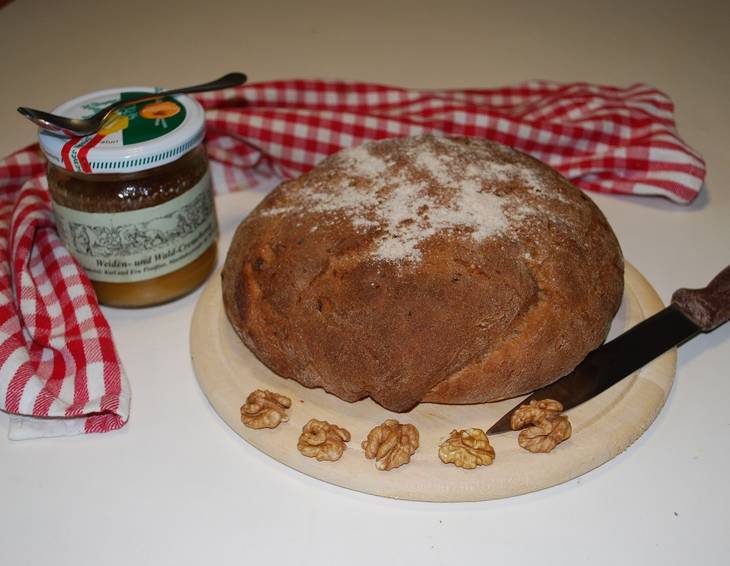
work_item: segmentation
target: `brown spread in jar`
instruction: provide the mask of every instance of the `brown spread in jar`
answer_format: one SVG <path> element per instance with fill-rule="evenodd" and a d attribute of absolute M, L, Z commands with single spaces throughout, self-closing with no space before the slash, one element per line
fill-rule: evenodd
<path fill-rule="evenodd" d="M 85 270 L 93 285 L 100 303 L 122 307 L 137 307 L 163 303 L 184 295 L 199 286 L 213 270 L 216 262 L 217 226 L 207 156 L 201 143 L 203 132 L 203 114 L 196 102 L 186 97 L 126 107 L 100 134 L 79 139 L 60 138 L 46 133 L 41 133 L 41 145 L 49 159 L 48 185 L 60 235 L 66 246 Z M 89 113 L 125 93 L 106 91 L 72 101 L 61 107 L 67 115 Z M 145 112 L 145 106 L 158 106 L 178 106 L 178 112 Z"/>

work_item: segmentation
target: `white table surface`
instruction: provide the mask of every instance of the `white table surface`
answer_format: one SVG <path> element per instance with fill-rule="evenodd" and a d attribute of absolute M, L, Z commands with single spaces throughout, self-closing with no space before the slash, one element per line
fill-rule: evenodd
<path fill-rule="evenodd" d="M 189 323 L 199 292 L 167 306 L 135 311 L 105 309 L 134 392 L 129 425 L 111 434 L 19 442 L 6 440 L 7 415 L 0 415 L 0 564 L 288 564 L 527 564 L 726 564 L 730 545 L 727 510 L 730 506 L 730 324 L 680 348 L 676 383 L 665 407 L 649 431 L 619 457 L 574 481 L 536 493 L 499 501 L 468 504 L 431 504 L 393 501 L 333 487 L 281 466 L 242 441 L 214 413 L 195 382 L 188 354 Z M 431 2 L 247 2 L 156 0 L 50 2 L 17 0 L 0 10 L 0 121 L 0 154 L 34 141 L 35 130 L 13 112 L 18 104 L 47 108 L 82 92 L 126 84 L 184 85 L 204 81 L 232 70 L 244 70 L 254 80 L 297 77 L 338 77 L 420 87 L 498 86 L 531 78 L 581 80 L 620 85 L 641 81 L 653 84 L 673 96 L 681 135 L 707 158 L 707 189 L 693 205 L 684 208 L 659 199 L 593 196 L 616 230 L 626 257 L 645 274 L 665 302 L 678 286 L 702 286 L 730 261 L 730 75 L 728 71 L 730 8 L 728 2 Z M 225 249 L 236 225 L 260 196 L 241 192 L 218 200 Z"/>

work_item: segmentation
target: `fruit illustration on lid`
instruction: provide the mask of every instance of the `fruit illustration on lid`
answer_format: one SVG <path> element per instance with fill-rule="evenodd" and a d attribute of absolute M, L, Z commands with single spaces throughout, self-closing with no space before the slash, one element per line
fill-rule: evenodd
<path fill-rule="evenodd" d="M 167 126 L 165 119 L 174 116 L 180 112 L 180 106 L 174 102 L 170 101 L 163 101 L 159 102 L 154 102 L 146 105 L 139 110 L 139 114 L 142 118 L 155 120 L 155 126 L 160 125 L 161 124 L 165 129 Z"/>

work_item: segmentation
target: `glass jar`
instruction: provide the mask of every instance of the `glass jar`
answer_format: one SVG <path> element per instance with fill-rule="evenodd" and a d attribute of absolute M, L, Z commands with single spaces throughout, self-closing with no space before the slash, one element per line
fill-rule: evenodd
<path fill-rule="evenodd" d="M 204 134 L 204 114 L 198 103 L 189 97 L 179 96 L 126 107 L 110 119 L 98 134 L 80 138 L 69 138 L 41 131 L 41 146 L 48 159 L 48 186 L 60 236 L 66 246 L 89 276 L 101 304 L 120 307 L 139 307 L 163 303 L 179 297 L 198 287 L 215 268 L 218 230 L 207 158 L 202 142 Z M 77 117 L 89 116 L 104 106 L 131 94 L 154 91 L 148 87 L 97 92 L 71 101 L 56 109 L 54 113 Z"/>

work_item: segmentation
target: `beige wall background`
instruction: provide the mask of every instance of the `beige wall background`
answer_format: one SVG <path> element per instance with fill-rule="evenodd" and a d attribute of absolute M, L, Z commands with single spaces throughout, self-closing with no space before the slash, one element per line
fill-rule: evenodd
<path fill-rule="evenodd" d="M 730 126 L 728 107 L 730 42 L 730 1 L 537 1 L 507 2 L 462 0 L 274 1 L 102 0 L 16 0 L 0 10 L 0 74 L 3 86 L 0 93 L 0 154 L 5 154 L 35 139 L 35 129 L 14 112 L 20 104 L 48 110 L 67 99 L 90 90 L 128 84 L 178 86 L 205 81 L 232 70 L 243 70 L 253 81 L 278 78 L 309 77 L 357 79 L 417 87 L 497 86 L 537 78 L 571 81 L 579 80 L 624 85 L 639 81 L 652 83 L 674 97 L 681 133 L 704 153 L 713 153 L 707 131 Z"/>

